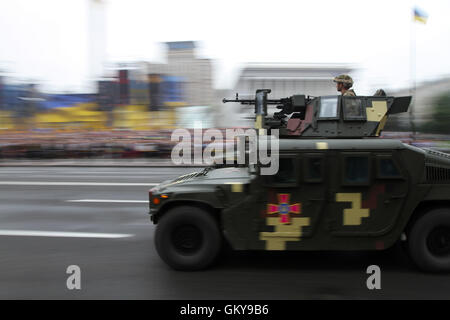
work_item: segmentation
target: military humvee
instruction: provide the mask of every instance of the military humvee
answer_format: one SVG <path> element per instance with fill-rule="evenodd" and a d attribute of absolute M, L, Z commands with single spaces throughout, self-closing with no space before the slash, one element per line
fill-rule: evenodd
<path fill-rule="evenodd" d="M 279 128 L 279 171 L 273 175 L 261 175 L 261 165 L 214 166 L 164 182 L 149 191 L 151 221 L 156 224 L 155 244 L 160 257 L 171 267 L 181 270 L 198 270 L 209 266 L 218 255 L 224 242 L 228 242 L 234 250 L 385 250 L 400 240 L 404 241 L 412 259 L 421 269 L 429 271 L 450 271 L 450 155 L 430 150 L 417 148 L 398 141 L 378 138 L 390 114 L 407 111 L 412 97 L 344 96 L 307 97 L 301 94 L 278 100 L 268 100 L 269 89 L 259 90 L 252 100 L 224 100 L 255 106 L 255 127 L 258 131 L 270 133 Z M 280 111 L 269 117 L 267 111 L 267 104 L 275 104 Z"/>

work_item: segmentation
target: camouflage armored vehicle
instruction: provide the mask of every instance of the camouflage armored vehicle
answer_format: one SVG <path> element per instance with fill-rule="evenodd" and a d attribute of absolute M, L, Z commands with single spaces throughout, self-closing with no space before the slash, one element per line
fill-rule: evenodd
<path fill-rule="evenodd" d="M 390 114 L 407 112 L 411 97 L 368 96 L 333 96 L 309 97 L 298 95 L 278 100 L 268 100 L 269 89 L 257 90 L 255 99 L 247 100 L 233 99 L 224 101 L 255 105 L 255 127 L 258 132 L 271 134 L 275 129 L 279 129 L 279 169 L 275 175 L 261 175 L 264 165 L 218 165 L 162 183 L 149 191 L 151 220 L 156 224 L 155 244 L 160 257 L 171 267 L 181 270 L 196 270 L 210 266 L 226 241 L 234 250 L 385 250 L 400 240 L 404 241 L 412 259 L 421 269 L 429 271 L 450 271 L 450 155 L 430 150 L 417 148 L 398 141 L 378 138 Z M 275 104 L 280 111 L 269 117 L 266 110 L 268 104 Z"/>

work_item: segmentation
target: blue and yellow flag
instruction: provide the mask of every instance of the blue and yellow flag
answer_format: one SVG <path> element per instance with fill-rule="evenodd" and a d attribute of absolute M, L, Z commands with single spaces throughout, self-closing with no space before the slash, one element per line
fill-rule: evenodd
<path fill-rule="evenodd" d="M 420 22 L 424 24 L 426 24 L 428 17 L 428 15 L 422 10 L 417 7 L 415 7 L 414 10 L 414 21 Z"/>

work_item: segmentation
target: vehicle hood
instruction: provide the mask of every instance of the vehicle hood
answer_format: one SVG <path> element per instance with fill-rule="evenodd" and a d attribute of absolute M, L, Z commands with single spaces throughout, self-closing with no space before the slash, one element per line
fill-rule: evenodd
<path fill-rule="evenodd" d="M 426 155 L 425 160 L 427 165 L 434 165 L 446 167 L 450 167 L 450 154 L 445 153 L 430 149 L 424 149 L 426 153 Z"/>
<path fill-rule="evenodd" d="M 251 177 L 246 167 L 243 168 L 230 167 L 226 168 L 209 169 L 211 170 L 204 174 L 203 171 L 199 171 L 191 173 L 169 180 L 165 181 L 153 188 L 153 192 L 165 192 L 180 191 L 183 189 L 188 189 L 197 187 L 202 188 L 204 187 L 209 188 L 216 185 L 239 183 L 240 184 L 245 184 L 249 182 Z"/>

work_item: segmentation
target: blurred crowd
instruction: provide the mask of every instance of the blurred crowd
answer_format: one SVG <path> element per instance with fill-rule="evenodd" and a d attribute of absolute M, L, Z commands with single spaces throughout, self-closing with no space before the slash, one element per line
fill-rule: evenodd
<path fill-rule="evenodd" d="M 57 159 L 106 158 L 110 159 L 131 158 L 169 158 L 172 147 L 169 133 L 164 131 L 152 132 L 145 131 L 121 132 L 105 131 L 103 132 L 88 131 L 84 132 L 59 133 L 57 136 L 53 133 L 36 133 L 12 132 L 9 134 L 3 134 L 1 138 L 0 149 L 0 159 Z"/>

